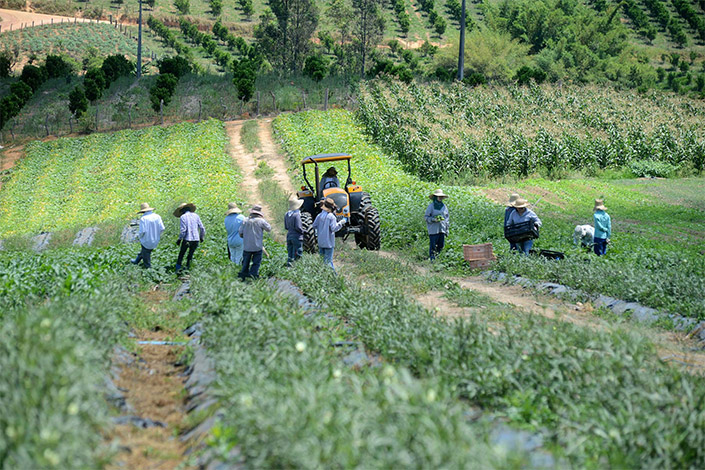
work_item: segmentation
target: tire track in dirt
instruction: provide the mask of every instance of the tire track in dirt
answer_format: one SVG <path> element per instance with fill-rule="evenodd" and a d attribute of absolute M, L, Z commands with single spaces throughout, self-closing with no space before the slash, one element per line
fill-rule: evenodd
<path fill-rule="evenodd" d="M 287 164 L 284 156 L 280 156 L 273 137 L 271 125 L 271 120 L 267 119 L 258 121 L 259 128 L 258 135 L 261 145 L 262 158 L 274 172 L 273 178 L 283 190 L 289 194 L 296 192 L 295 188 L 287 172 Z"/>

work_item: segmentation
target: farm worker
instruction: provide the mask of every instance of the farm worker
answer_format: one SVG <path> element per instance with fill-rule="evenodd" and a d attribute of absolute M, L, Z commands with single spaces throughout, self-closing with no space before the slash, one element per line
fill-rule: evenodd
<path fill-rule="evenodd" d="M 611 218 L 607 212 L 602 199 L 596 199 L 594 205 L 594 246 L 594 253 L 599 256 L 606 254 L 608 241 L 611 235 Z"/>
<path fill-rule="evenodd" d="M 300 209 L 303 204 L 303 200 L 293 195 L 289 200 L 289 211 L 285 214 L 284 223 L 287 233 L 286 244 L 287 242 L 287 266 L 291 266 L 293 262 L 302 256 L 303 232 Z"/>
<path fill-rule="evenodd" d="M 323 175 L 320 182 L 321 191 L 322 190 L 335 187 L 340 187 L 339 181 L 337 177 L 337 171 L 334 167 L 330 167 Z"/>
<path fill-rule="evenodd" d="M 241 209 L 237 207 L 236 203 L 232 202 L 228 204 L 228 208 L 225 214 L 225 218 L 224 222 L 227 234 L 227 241 L 228 255 L 231 262 L 240 265 L 242 264 L 243 252 L 243 240 L 239 233 L 239 229 L 245 218 L 241 213 Z"/>
<path fill-rule="evenodd" d="M 317 230 L 317 235 L 319 250 L 319 254 L 323 257 L 325 264 L 329 265 L 335 273 L 335 268 L 333 264 L 333 256 L 335 244 L 335 232 L 339 231 L 347 221 L 344 217 L 339 222 L 333 212 L 336 208 L 335 201 L 331 198 L 327 198 L 320 203 L 322 210 L 316 218 L 313 224 L 313 228 Z"/>
<path fill-rule="evenodd" d="M 505 210 L 504 219 L 504 223 L 505 227 L 511 214 L 514 210 L 513 203 L 521 197 L 516 193 L 511 193 L 510 196 L 509 201 Z M 510 251 L 517 249 L 516 243 L 510 241 Z"/>
<path fill-rule="evenodd" d="M 139 222 L 139 237 L 141 245 L 141 251 L 132 263 L 137 265 L 141 261 L 143 261 L 143 268 L 147 269 L 151 268 L 151 253 L 157 246 L 160 240 L 161 235 L 165 229 L 162 219 L 159 215 L 153 212 L 155 210 L 147 203 L 142 203 L 138 213 L 143 214 Z"/>
<path fill-rule="evenodd" d="M 519 198 L 514 201 L 513 207 L 516 211 L 511 212 L 507 221 L 507 225 L 509 226 L 529 221 L 533 221 L 535 227 L 541 227 L 542 223 L 538 216 L 533 211 L 528 208 L 529 202 L 525 199 Z M 533 240 L 527 240 L 525 241 L 516 243 L 516 248 L 525 255 L 528 255 L 533 245 Z"/>
<path fill-rule="evenodd" d="M 204 239 L 205 233 L 205 229 L 199 216 L 195 212 L 197 207 L 192 203 L 181 203 L 173 213 L 174 217 L 179 217 L 180 221 L 180 233 L 176 245 L 180 245 L 180 249 L 175 268 L 178 273 L 181 269 L 184 255 L 188 249 L 186 268 L 190 270 L 193 255 L 199 244 Z"/>
<path fill-rule="evenodd" d="M 429 258 L 432 262 L 443 249 L 445 244 L 445 238 L 448 234 L 449 228 L 449 212 L 447 207 L 442 201 L 448 197 L 441 189 L 437 189 L 428 196 L 432 201 L 428 206 L 425 212 L 425 220 L 427 224 L 427 229 L 429 236 Z"/>
<path fill-rule="evenodd" d="M 265 220 L 261 206 L 255 204 L 250 211 L 249 218 L 244 220 L 239 229 L 239 233 L 243 240 L 243 259 L 242 268 L 238 276 L 243 280 L 250 278 L 258 279 L 259 274 L 259 270 L 261 263 L 263 251 L 263 235 L 264 231 L 271 232 L 271 225 Z"/>

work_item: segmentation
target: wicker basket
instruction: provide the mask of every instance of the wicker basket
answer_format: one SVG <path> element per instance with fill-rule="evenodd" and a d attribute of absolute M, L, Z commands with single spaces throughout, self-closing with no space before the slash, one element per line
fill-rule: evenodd
<path fill-rule="evenodd" d="M 487 269 L 496 258 L 493 252 L 493 248 L 491 243 L 485 243 L 487 244 L 471 245 L 463 245 L 463 250 L 464 258 L 469 264 L 472 269 Z"/>

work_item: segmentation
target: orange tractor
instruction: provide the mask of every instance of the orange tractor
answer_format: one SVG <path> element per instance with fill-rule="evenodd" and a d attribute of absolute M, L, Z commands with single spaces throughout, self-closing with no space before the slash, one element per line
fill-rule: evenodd
<path fill-rule="evenodd" d="M 317 240 L 315 232 L 312 226 L 314 220 L 321 210 L 318 202 L 325 198 L 332 198 L 337 208 L 334 213 L 337 218 L 347 218 L 348 222 L 340 231 L 336 232 L 336 237 L 342 237 L 347 238 L 350 234 L 354 235 L 356 243 L 360 248 L 371 250 L 379 250 L 381 242 L 380 229 L 380 217 L 377 209 L 372 205 L 370 195 L 352 180 L 351 175 L 350 154 L 320 154 L 302 159 L 303 177 L 305 184 L 298 193 L 298 197 L 304 201 L 301 210 L 301 216 L 304 233 L 304 250 L 312 253 L 317 251 Z M 321 176 L 319 170 L 319 164 L 330 162 L 347 162 L 347 178 L 341 188 L 338 184 L 323 183 L 325 187 L 321 187 Z M 314 185 L 309 181 L 307 171 L 309 165 L 314 165 Z"/>

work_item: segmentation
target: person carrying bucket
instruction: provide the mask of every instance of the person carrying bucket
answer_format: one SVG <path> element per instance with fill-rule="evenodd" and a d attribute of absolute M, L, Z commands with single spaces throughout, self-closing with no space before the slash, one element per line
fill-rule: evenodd
<path fill-rule="evenodd" d="M 448 197 L 441 189 L 437 189 L 428 196 L 432 201 L 428 206 L 424 215 L 427 226 L 427 230 L 429 237 L 429 260 L 434 261 L 437 255 L 443 250 L 445 243 L 445 238 L 448 234 L 449 230 L 449 211 L 443 200 Z"/>

